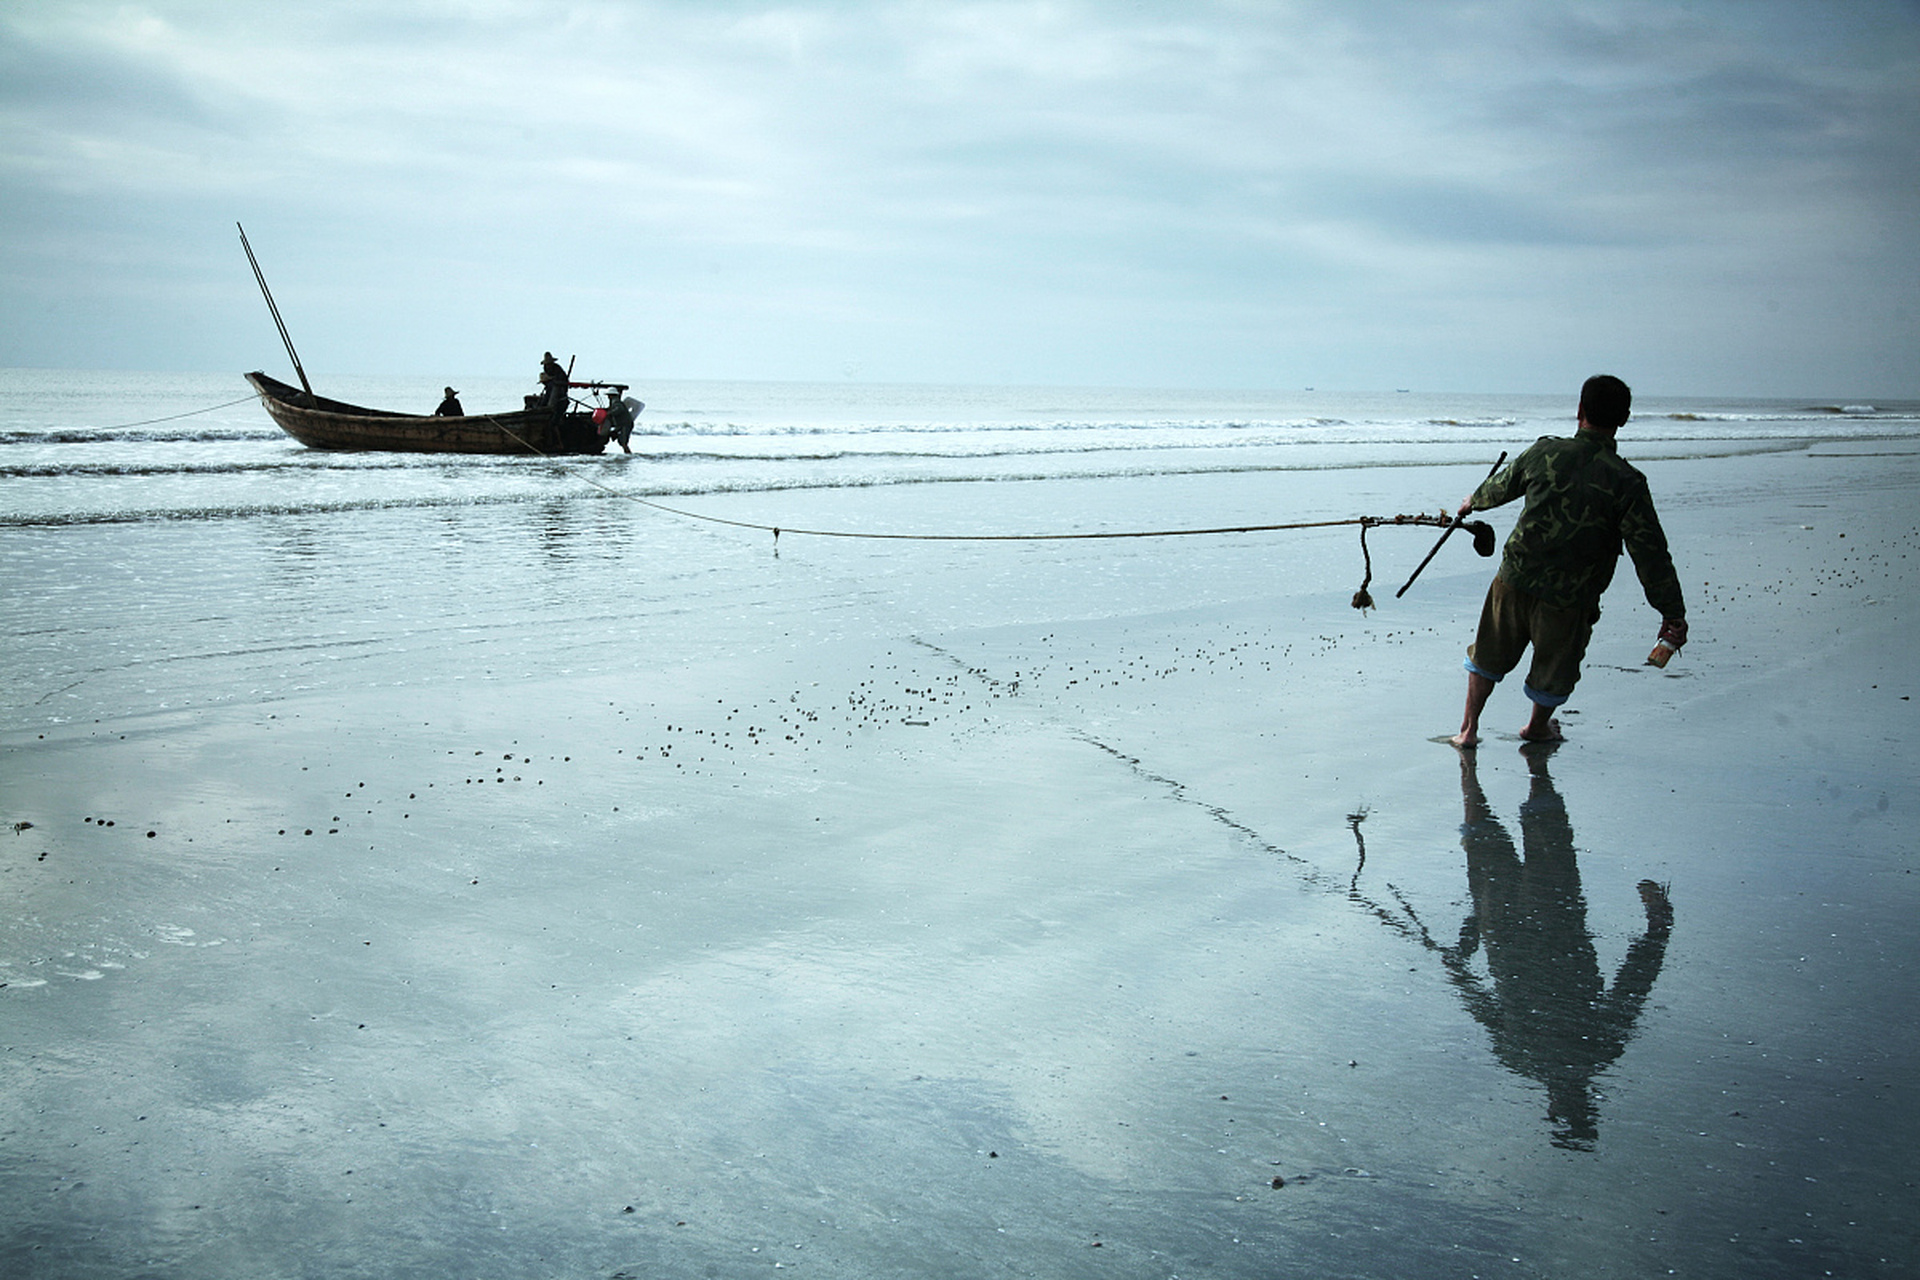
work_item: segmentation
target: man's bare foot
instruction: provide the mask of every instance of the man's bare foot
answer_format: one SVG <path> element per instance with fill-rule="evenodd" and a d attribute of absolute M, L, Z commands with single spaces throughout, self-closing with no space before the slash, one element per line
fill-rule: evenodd
<path fill-rule="evenodd" d="M 1464 750 L 1475 749 L 1479 744 L 1479 739 L 1471 731 L 1464 730 L 1452 736 L 1448 741 L 1457 748 Z"/>
<path fill-rule="evenodd" d="M 1556 743 L 1564 741 L 1562 726 L 1557 718 L 1550 718 L 1544 727 L 1537 727 L 1531 723 L 1520 731 L 1519 737 L 1526 742 Z"/>

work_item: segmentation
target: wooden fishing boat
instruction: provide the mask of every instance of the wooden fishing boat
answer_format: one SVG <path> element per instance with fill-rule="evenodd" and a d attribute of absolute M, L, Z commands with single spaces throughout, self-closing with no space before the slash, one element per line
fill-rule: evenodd
<path fill-rule="evenodd" d="M 570 381 L 571 361 L 563 371 L 549 352 L 543 363 L 540 396 L 525 396 L 522 409 L 493 414 L 429 415 L 394 413 L 321 397 L 313 389 L 242 226 L 238 225 L 242 245 L 301 385 L 296 387 L 257 371 L 245 375 L 270 416 L 289 436 L 314 449 L 484 454 L 603 454 L 610 437 L 626 451 L 634 416 L 644 406 L 623 397 L 628 384 Z M 569 391 L 584 388 L 596 402 L 591 412 L 575 411 Z M 559 402 L 546 403 L 549 394 Z"/>
<path fill-rule="evenodd" d="M 270 416 L 289 436 L 314 449 L 493 454 L 601 454 L 609 441 L 589 412 L 561 412 L 544 407 L 451 417 L 398 413 L 327 399 L 257 371 L 245 375 Z M 578 384 L 617 397 L 627 389 L 622 384 Z"/>

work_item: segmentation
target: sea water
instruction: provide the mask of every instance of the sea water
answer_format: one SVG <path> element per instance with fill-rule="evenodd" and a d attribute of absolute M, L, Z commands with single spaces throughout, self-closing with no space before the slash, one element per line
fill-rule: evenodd
<path fill-rule="evenodd" d="M 632 388 L 647 403 L 627 454 L 561 458 L 314 451 L 283 435 L 238 376 L 0 370 L 0 582 L 9 632 L 0 724 L 24 728 L 356 687 L 402 647 L 408 682 L 622 671 L 632 653 L 710 655 L 783 634 L 888 634 L 1216 603 L 1289 582 L 1346 596 L 1358 585 L 1352 529 L 1275 540 L 949 541 L 1317 522 L 1448 511 L 1499 455 L 1571 426 L 1572 396 L 666 382 Z M 1920 425 L 1920 404 L 1642 398 L 1626 439 L 1628 456 L 1645 461 L 1899 437 Z M 324 382 L 330 397 L 393 410 L 431 410 L 442 387 L 428 378 L 341 377 Z M 513 407 L 526 388 L 509 380 L 460 380 L 468 410 Z M 1457 464 L 1445 490 L 1411 490 L 1404 478 Z"/>
<path fill-rule="evenodd" d="M 627 457 L 615 451 L 564 476 L 542 458 L 315 451 L 283 435 L 237 376 L 0 369 L 0 526 L 160 519 L 216 519 L 384 508 L 445 508 L 592 500 L 608 496 L 588 479 L 628 495 L 651 497 L 901 484 L 1327 468 L 1479 460 L 1571 426 L 1576 395 L 1208 391 L 1093 388 L 666 382 L 631 389 L 646 402 Z M 1630 454 L 1648 456 L 1904 434 L 1920 423 L 1920 403 L 1643 397 L 1628 432 Z M 318 388 L 332 398 L 398 412 L 431 412 L 441 389 L 425 378 L 340 377 Z M 514 409 L 526 387 L 504 379 L 463 380 L 463 401 L 471 413 Z"/>

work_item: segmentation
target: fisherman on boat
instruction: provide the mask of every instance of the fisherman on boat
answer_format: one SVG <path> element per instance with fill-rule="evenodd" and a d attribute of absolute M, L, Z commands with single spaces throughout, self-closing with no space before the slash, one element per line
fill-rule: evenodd
<path fill-rule="evenodd" d="M 568 404 L 568 372 L 558 364 L 551 351 L 544 353 L 540 380 L 543 390 L 541 405 L 556 412 L 564 412 Z"/>
<path fill-rule="evenodd" d="M 444 398 L 434 412 L 434 416 L 449 417 L 458 417 L 465 416 L 463 408 L 458 398 L 459 393 L 450 386 L 446 386 L 444 390 Z"/>

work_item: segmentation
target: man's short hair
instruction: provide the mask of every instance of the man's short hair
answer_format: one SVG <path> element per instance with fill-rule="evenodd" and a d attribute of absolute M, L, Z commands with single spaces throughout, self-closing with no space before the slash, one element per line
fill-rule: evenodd
<path fill-rule="evenodd" d="M 1579 403 L 1579 416 L 1592 426 L 1601 430 L 1614 430 L 1626 422 L 1630 415 L 1632 398 L 1630 388 L 1620 379 L 1612 375 L 1597 375 L 1584 382 Z"/>

